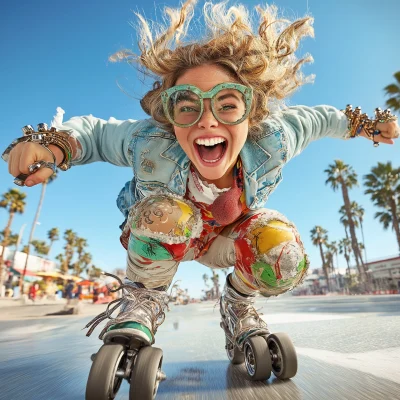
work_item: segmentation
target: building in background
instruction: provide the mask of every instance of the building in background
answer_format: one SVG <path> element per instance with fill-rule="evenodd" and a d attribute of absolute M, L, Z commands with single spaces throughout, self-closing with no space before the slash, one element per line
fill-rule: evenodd
<path fill-rule="evenodd" d="M 400 292 L 400 257 L 393 257 L 366 263 L 367 269 L 372 279 L 375 290 L 390 291 L 396 291 Z"/>

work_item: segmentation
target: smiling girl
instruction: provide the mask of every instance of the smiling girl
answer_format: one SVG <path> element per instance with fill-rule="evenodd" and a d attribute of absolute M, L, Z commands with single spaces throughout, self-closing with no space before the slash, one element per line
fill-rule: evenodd
<path fill-rule="evenodd" d="M 106 341 L 123 336 L 136 338 L 144 345 L 152 345 L 158 327 L 164 320 L 169 288 L 180 262 L 193 259 L 213 268 L 235 267 L 233 273 L 228 275 L 221 300 L 222 327 L 226 335 L 228 356 L 233 363 L 242 362 L 246 346 L 254 345 L 256 336 L 271 337 L 266 324 L 252 307 L 257 293 L 266 296 L 278 295 L 296 287 L 307 274 L 308 262 L 296 227 L 279 213 L 265 208 L 265 203 L 282 179 L 282 169 L 289 160 L 303 151 L 310 142 L 325 137 L 344 138 L 362 136 L 377 142 L 391 144 L 398 135 L 396 120 L 388 113 L 383 112 L 373 120 L 349 108 L 345 113 L 331 106 L 278 108 L 278 103 L 308 80 L 300 72 L 301 65 L 312 58 L 296 59 L 295 54 L 301 38 L 314 35 L 309 16 L 293 22 L 277 19 L 275 7 L 256 8 L 261 19 L 255 30 L 244 6 L 226 8 L 226 3 L 206 4 L 203 8 L 207 32 L 204 38 L 183 42 L 193 14 L 195 0 L 188 0 L 179 10 L 165 10 L 171 23 L 154 38 L 149 25 L 139 14 L 141 25 L 140 52 L 138 56 L 126 50 L 113 55 L 112 60 L 124 60 L 143 67 L 158 78 L 140 103 L 151 118 L 143 121 L 102 120 L 92 116 L 76 117 L 63 123 L 61 109 L 52 124 L 62 132 L 43 130 L 41 135 L 34 135 L 27 127 L 27 135 L 5 151 L 12 176 L 31 173 L 24 184 L 31 186 L 42 182 L 53 173 L 55 165 L 80 165 L 96 161 L 105 161 L 116 165 L 133 167 L 133 177 L 120 192 L 117 203 L 125 218 L 121 240 L 127 251 L 127 279 L 123 287 L 120 314 L 114 318 L 104 313 L 88 324 L 90 334 L 97 324 L 106 318 L 110 318 L 99 337 Z M 290 378 L 296 373 L 297 365 L 281 374 L 281 378 Z M 270 375 L 265 372 L 253 375 L 264 380 Z"/>

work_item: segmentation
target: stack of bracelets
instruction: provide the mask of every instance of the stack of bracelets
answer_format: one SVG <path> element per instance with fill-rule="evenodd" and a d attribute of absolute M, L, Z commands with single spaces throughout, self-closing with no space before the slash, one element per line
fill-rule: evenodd
<path fill-rule="evenodd" d="M 371 120 L 366 113 L 362 114 L 361 112 L 361 108 L 357 107 L 353 110 L 351 105 L 347 105 L 346 109 L 342 110 L 346 116 L 349 122 L 348 127 L 348 137 L 353 138 L 357 137 L 364 130 L 365 134 L 373 141 L 374 148 L 380 145 L 374 139 L 375 136 L 380 134 L 380 132 L 376 127 L 378 122 L 381 123 L 386 123 L 395 121 L 397 118 L 396 116 L 392 115 L 389 109 L 385 110 L 378 108 L 375 109 L 375 119 Z"/>
<path fill-rule="evenodd" d="M 22 129 L 24 136 L 13 141 L 6 149 L 2 155 L 2 159 L 7 162 L 8 162 L 10 152 L 17 144 L 30 142 L 39 144 L 41 145 L 52 154 L 53 162 L 48 162 L 43 160 L 35 162 L 35 163 L 29 166 L 29 172 L 33 173 L 42 168 L 50 168 L 54 173 L 57 167 L 63 171 L 65 171 L 69 169 L 71 165 L 72 153 L 72 147 L 69 141 L 70 134 L 65 131 L 57 131 L 57 128 L 52 127 L 48 130 L 48 125 L 44 123 L 37 124 L 37 131 L 36 133 L 31 125 L 24 126 Z M 63 152 L 63 161 L 57 166 L 54 154 L 48 147 L 51 144 L 56 146 Z M 24 186 L 24 182 L 27 176 L 24 174 L 20 174 L 13 182 L 20 186 Z"/>

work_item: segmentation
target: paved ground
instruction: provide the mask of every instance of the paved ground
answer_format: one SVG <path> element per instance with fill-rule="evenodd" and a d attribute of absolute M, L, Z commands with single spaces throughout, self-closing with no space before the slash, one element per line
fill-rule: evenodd
<path fill-rule="evenodd" d="M 299 372 L 292 380 L 281 382 L 272 377 L 266 382 L 250 382 L 242 366 L 230 366 L 225 354 L 223 333 L 219 326 L 219 314 L 213 303 L 206 303 L 183 306 L 173 306 L 157 335 L 156 346 L 164 350 L 163 368 L 169 378 L 160 387 L 157 399 L 183 399 L 187 400 L 210 399 L 246 400 L 250 399 L 331 400 L 399 400 L 400 394 L 400 296 L 368 297 L 296 298 L 286 297 L 259 301 L 256 306 L 261 308 L 273 332 L 283 331 L 288 333 L 295 344 L 299 357 Z M 101 343 L 96 337 L 96 332 L 88 339 L 81 330 L 91 315 L 103 310 L 104 306 L 88 306 L 83 309 L 86 315 L 31 318 L 27 316 L 28 311 L 54 312 L 51 306 L 35 306 L 14 309 L 14 319 L 0 322 L 0 400 L 44 399 L 49 400 L 73 400 L 84 399 L 85 386 L 90 366 L 90 354 L 95 353 Z M 129 391 L 128 383 L 124 382 L 116 399 L 127 400 Z"/>

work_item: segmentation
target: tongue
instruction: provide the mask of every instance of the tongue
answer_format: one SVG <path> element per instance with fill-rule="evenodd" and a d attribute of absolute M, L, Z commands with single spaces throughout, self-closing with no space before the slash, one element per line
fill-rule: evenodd
<path fill-rule="evenodd" d="M 205 161 L 211 161 L 219 159 L 222 156 L 223 152 L 223 145 L 224 144 L 220 143 L 213 146 L 210 146 L 198 145 L 198 150 L 201 158 Z"/>

